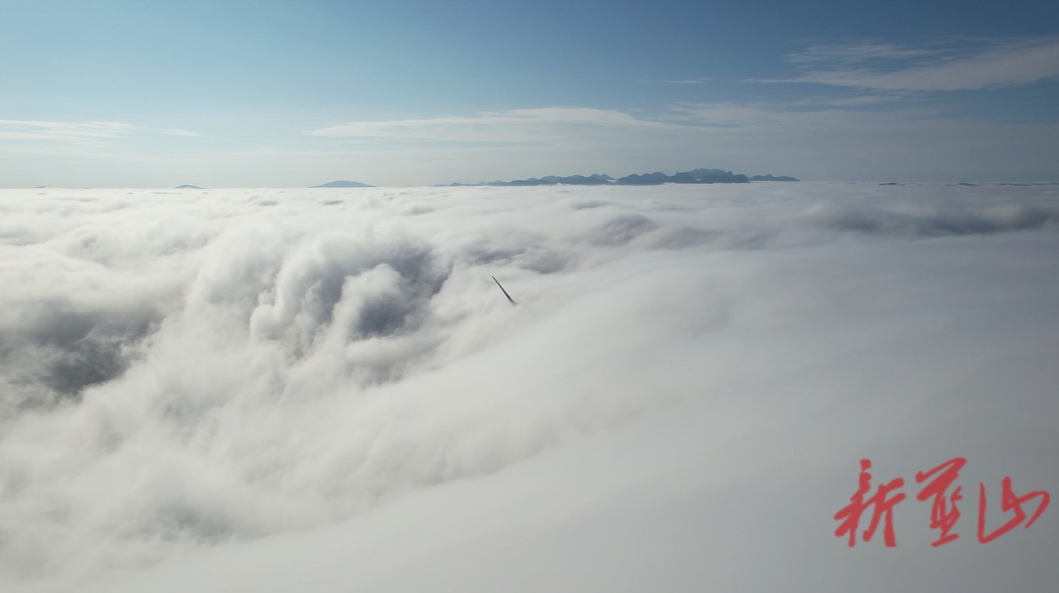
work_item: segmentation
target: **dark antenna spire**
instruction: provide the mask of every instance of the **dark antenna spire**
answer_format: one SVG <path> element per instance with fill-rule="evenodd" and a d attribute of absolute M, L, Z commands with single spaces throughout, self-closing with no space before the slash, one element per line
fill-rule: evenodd
<path fill-rule="evenodd" d="M 492 280 L 493 279 L 512 305 L 518 305 L 507 292 L 495 277 L 496 276 L 492 276 Z"/>

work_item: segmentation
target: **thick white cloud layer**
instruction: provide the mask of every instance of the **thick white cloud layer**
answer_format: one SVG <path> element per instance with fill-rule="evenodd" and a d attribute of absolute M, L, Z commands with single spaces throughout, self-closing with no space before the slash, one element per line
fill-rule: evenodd
<path fill-rule="evenodd" d="M 1059 578 L 1052 556 L 1059 539 L 1058 510 L 985 546 L 975 540 L 979 480 L 989 488 L 989 530 L 1001 525 L 1000 479 L 1012 475 L 1016 492 L 1059 489 L 1055 467 L 1059 336 L 1059 186 L 893 186 L 801 183 L 712 186 L 209 191 L 5 190 L 0 197 L 0 586 L 24 591 L 427 591 L 976 590 L 1041 591 Z M 896 507 L 897 549 L 885 550 L 880 536 L 851 550 L 835 536 L 833 515 L 856 489 L 858 460 L 872 458 L 876 480 L 905 477 L 908 499 Z M 929 503 L 915 501 L 913 475 L 964 455 L 961 539 L 939 550 L 930 547 Z M 496 275 L 519 304 L 511 306 L 491 278 Z"/>

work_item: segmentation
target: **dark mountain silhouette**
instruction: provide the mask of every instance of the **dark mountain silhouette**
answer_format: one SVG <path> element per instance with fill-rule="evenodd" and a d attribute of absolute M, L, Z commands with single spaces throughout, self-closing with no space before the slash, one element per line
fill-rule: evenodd
<path fill-rule="evenodd" d="M 374 186 L 354 181 L 339 180 L 316 186 L 312 186 L 315 188 L 369 188 Z"/>
<path fill-rule="evenodd" d="M 521 180 L 515 180 L 507 182 L 498 180 L 493 182 L 472 184 L 453 183 L 449 185 L 454 187 L 461 186 L 530 186 L 563 185 L 605 185 L 610 183 L 614 179 L 608 175 L 602 174 L 595 174 L 588 176 L 576 175 L 563 177 L 557 176 L 548 176 L 540 178 L 532 178 Z"/>
<path fill-rule="evenodd" d="M 794 177 L 786 176 L 774 176 L 770 174 L 764 175 L 757 175 L 750 177 L 750 181 L 770 181 L 787 182 L 800 181 Z"/>
<path fill-rule="evenodd" d="M 749 183 L 748 176 L 717 169 L 700 169 L 687 172 L 679 172 L 671 176 L 658 172 L 639 175 L 635 174 L 617 179 L 615 183 L 621 185 L 657 185 L 667 183 L 698 184 L 727 183 Z"/>
<path fill-rule="evenodd" d="M 197 186 L 189 184 L 185 184 L 183 185 L 177 186 L 176 189 L 204 189 L 204 188 Z"/>
<path fill-rule="evenodd" d="M 448 186 L 539 186 L 562 185 L 658 185 L 668 183 L 690 184 L 745 183 L 752 181 L 799 181 L 795 178 L 786 176 L 758 175 L 751 177 L 719 169 L 698 168 L 691 171 L 677 173 L 670 175 L 659 172 L 630 175 L 617 179 L 604 174 L 594 174 L 590 176 L 575 175 L 563 177 L 557 176 L 549 176 L 519 180 L 486 182 L 471 184 L 453 183 Z"/>

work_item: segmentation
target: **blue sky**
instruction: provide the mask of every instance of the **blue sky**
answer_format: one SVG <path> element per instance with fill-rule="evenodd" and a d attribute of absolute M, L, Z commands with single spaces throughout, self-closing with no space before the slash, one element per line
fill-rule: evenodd
<path fill-rule="evenodd" d="M 384 3 L 321 1 L 0 1 L 0 186 L 167 187 L 175 185 L 300 187 L 345 178 L 381 185 L 413 185 L 517 178 L 550 174 L 670 172 L 702 166 L 813 179 L 939 181 L 1057 180 L 1059 171 L 1059 3 L 954 1 L 887 2 L 582 2 L 392 1 Z"/>

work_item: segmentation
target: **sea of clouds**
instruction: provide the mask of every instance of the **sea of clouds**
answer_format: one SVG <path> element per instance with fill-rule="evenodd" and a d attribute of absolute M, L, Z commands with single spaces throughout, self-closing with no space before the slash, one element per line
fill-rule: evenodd
<path fill-rule="evenodd" d="M 1002 524 L 1000 481 L 1011 475 L 1016 493 L 1059 490 L 1059 185 L 890 185 L 805 182 L 712 186 L 253 190 L 0 190 L 0 586 L 7 591 L 977 591 L 1046 591 L 1058 581 L 1059 507 L 984 546 L 976 538 L 979 481 L 989 489 L 989 531 Z M 832 517 L 855 491 L 861 458 L 872 458 L 876 482 L 903 476 L 908 499 L 894 508 L 898 547 L 885 549 L 880 535 L 849 550 Z M 916 502 L 915 472 L 964 456 L 961 540 L 935 550 L 929 502 Z M 504 299 L 494 275 L 518 304 Z"/>

